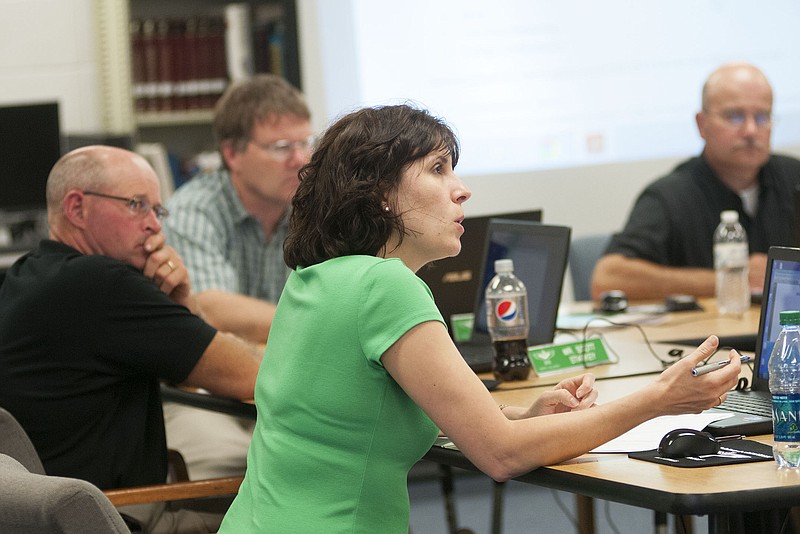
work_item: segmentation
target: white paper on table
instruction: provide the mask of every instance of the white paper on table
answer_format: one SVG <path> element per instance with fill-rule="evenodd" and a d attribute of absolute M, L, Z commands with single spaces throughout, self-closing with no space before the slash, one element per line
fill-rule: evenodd
<path fill-rule="evenodd" d="M 680 428 L 689 428 L 697 430 L 701 430 L 712 422 L 730 417 L 735 414 L 722 412 L 706 412 L 699 414 L 689 414 L 658 417 L 645 422 L 616 438 L 590 451 L 594 453 L 624 453 L 650 450 L 658 448 L 660 441 L 667 432 Z"/>

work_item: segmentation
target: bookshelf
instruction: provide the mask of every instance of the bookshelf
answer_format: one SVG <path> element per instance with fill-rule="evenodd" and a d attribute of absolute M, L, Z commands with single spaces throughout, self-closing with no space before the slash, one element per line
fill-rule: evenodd
<path fill-rule="evenodd" d="M 244 78 L 254 73 L 269 72 L 279 75 L 300 86 L 295 2 L 291 0 L 253 0 L 242 2 L 215 0 L 130 0 L 129 27 L 134 107 L 137 123 L 156 126 L 160 116 L 168 126 L 184 120 L 189 124 L 209 117 L 197 111 L 210 111 L 229 81 Z"/>
<path fill-rule="evenodd" d="M 239 2 L 219 0 L 100 0 L 94 2 L 104 127 L 108 132 L 133 135 L 137 143 L 161 143 L 180 159 L 214 148 L 211 126 L 214 104 L 230 81 L 253 73 L 274 72 L 300 87 L 296 0 L 251 0 Z"/>

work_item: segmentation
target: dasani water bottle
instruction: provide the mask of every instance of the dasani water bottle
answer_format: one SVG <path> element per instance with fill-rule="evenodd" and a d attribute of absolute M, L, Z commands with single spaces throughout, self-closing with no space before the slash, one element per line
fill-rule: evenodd
<path fill-rule="evenodd" d="M 773 453 L 778 466 L 794 468 L 800 467 L 800 311 L 781 311 L 780 322 L 782 329 L 776 341 L 769 360 L 769 387 L 772 395 L 774 440 Z"/>

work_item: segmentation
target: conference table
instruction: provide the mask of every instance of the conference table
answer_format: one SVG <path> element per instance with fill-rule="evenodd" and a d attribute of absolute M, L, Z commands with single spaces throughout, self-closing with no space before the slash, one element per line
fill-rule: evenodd
<path fill-rule="evenodd" d="M 711 334 L 718 335 L 720 352 L 714 359 L 726 357 L 725 348 L 734 348 L 744 353 L 754 352 L 760 312 L 759 306 L 753 306 L 740 317 L 723 316 L 718 313 L 713 299 L 702 299 L 700 310 L 669 313 L 649 313 L 617 314 L 608 316 L 588 313 L 591 309 L 590 303 L 575 303 L 564 307 L 564 314 L 576 314 L 586 326 L 570 330 L 565 336 L 563 330 L 556 338 L 567 342 L 600 337 L 609 351 L 614 353 L 619 359 L 616 363 L 577 369 L 567 372 L 537 376 L 532 375 L 526 380 L 503 383 L 493 392 L 501 398 L 504 391 L 535 388 L 554 384 L 567 377 L 590 371 L 600 380 L 656 374 L 681 357 L 689 353 Z M 492 378 L 490 374 L 480 374 L 481 378 L 488 380 Z M 570 324 L 581 323 L 571 320 Z"/>
<path fill-rule="evenodd" d="M 624 454 L 587 454 L 561 464 L 538 468 L 514 480 L 590 497 L 650 509 L 659 512 L 680 515 L 708 515 L 709 533 L 720 534 L 728 532 L 731 513 L 787 508 L 800 503 L 800 473 L 778 469 L 771 461 L 724 466 L 687 469 L 630 459 Z M 664 362 L 689 353 L 697 344 L 711 334 L 719 335 L 722 347 L 727 345 L 745 352 L 754 350 L 760 310 L 756 305 L 739 318 L 718 315 L 713 299 L 700 301 L 704 310 L 664 314 L 645 321 L 637 314 L 633 325 L 623 316 L 614 316 L 615 327 L 606 320 L 593 320 L 587 328 L 574 331 L 572 335 L 578 340 L 583 336 L 602 336 L 604 343 L 619 356 L 616 363 L 593 367 L 589 370 L 598 378 L 596 386 L 600 394 L 599 402 L 613 400 L 648 384 L 665 366 Z M 528 380 L 502 383 L 491 393 L 499 404 L 528 405 L 543 391 L 564 378 L 586 370 L 577 370 L 543 377 L 531 376 Z M 166 399 L 245 417 L 255 418 L 254 404 L 215 398 L 164 386 L 162 390 Z M 448 466 L 477 470 L 461 452 L 435 445 L 424 458 Z M 770 444 L 771 434 L 752 438 Z M 578 313 L 586 311 L 579 302 L 573 310 Z M 743 376 L 749 375 L 750 369 L 744 366 Z M 485 379 L 490 380 L 492 375 L 480 375 Z"/>
<path fill-rule="evenodd" d="M 732 514 L 786 508 L 800 504 L 800 473 L 779 468 L 771 461 L 714 467 L 680 468 L 631 459 L 625 454 L 587 454 L 561 464 L 538 468 L 514 480 L 585 496 L 640 507 L 671 514 L 708 516 L 709 533 L 726 533 L 730 531 Z M 646 347 L 648 341 L 657 355 L 667 357 L 670 351 L 683 351 L 684 355 L 709 334 L 719 335 L 722 344 L 746 351 L 754 349 L 760 309 L 754 306 L 740 318 L 720 316 L 712 300 L 700 302 L 705 310 L 667 314 L 654 321 L 637 322 L 638 326 L 602 328 L 605 342 L 619 353 L 619 362 L 590 369 L 598 378 L 596 385 L 600 395 L 599 402 L 613 400 L 648 384 L 664 366 Z M 528 405 L 543 391 L 562 378 L 584 371 L 577 370 L 555 376 L 533 377 L 528 380 L 501 384 L 492 394 L 499 404 Z M 454 467 L 477 470 L 460 451 L 435 445 L 424 457 L 429 460 Z M 748 437 L 771 445 L 772 435 Z M 749 377 L 751 370 L 745 366 L 742 375 Z M 614 322 L 623 323 L 622 317 L 617 317 Z"/>

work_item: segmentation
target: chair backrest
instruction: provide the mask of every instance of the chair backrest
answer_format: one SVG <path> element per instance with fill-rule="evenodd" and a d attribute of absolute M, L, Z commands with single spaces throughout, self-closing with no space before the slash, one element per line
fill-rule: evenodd
<path fill-rule="evenodd" d="M 17 420 L 6 410 L 0 407 L 0 453 L 5 454 L 15 459 L 23 465 L 29 472 L 39 474 L 46 474 L 37 452 L 33 444 L 25 431 Z"/>
<path fill-rule="evenodd" d="M 90 483 L 79 479 L 50 476 L 29 472 L 20 462 L 5 454 L 0 454 L 0 532 L 8 534 L 76 534 L 90 532 L 100 534 L 130 534 L 122 518 L 102 491 Z"/>
<path fill-rule="evenodd" d="M 611 234 L 595 234 L 573 238 L 570 245 L 569 262 L 570 273 L 572 280 L 574 297 L 576 301 L 591 300 L 591 279 L 595 264 L 605 250 L 611 238 Z"/>
<path fill-rule="evenodd" d="M 134 528 L 141 526 L 128 508 L 124 519 L 115 506 L 141 505 L 198 498 L 236 495 L 244 478 L 236 477 L 189 481 L 183 464 L 184 482 L 108 490 L 104 492 L 89 482 L 74 478 L 47 476 L 33 444 L 21 425 L 7 410 L 0 408 L 0 534 L 56 533 L 60 534 L 97 533 L 131 533 L 125 522 L 129 519 Z M 175 452 L 169 455 L 174 460 Z"/>

